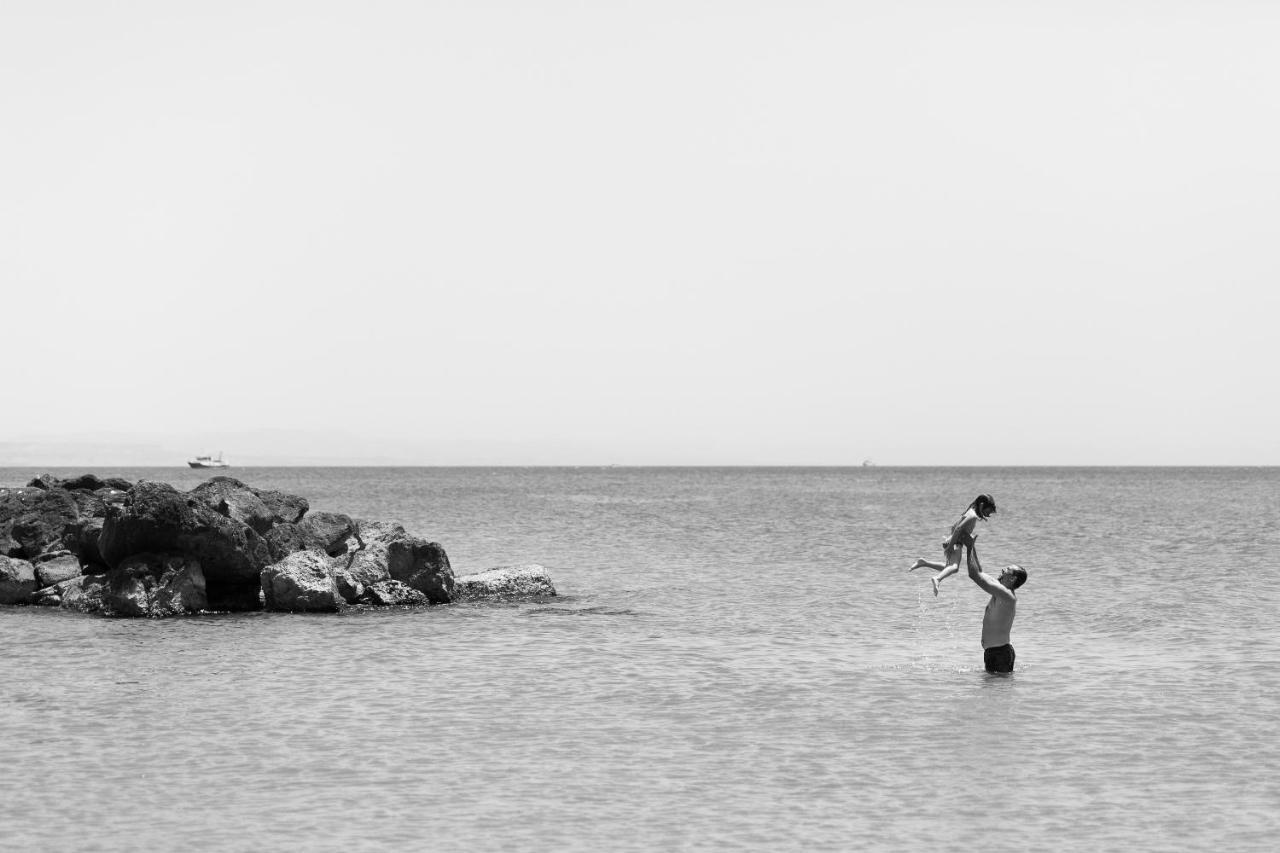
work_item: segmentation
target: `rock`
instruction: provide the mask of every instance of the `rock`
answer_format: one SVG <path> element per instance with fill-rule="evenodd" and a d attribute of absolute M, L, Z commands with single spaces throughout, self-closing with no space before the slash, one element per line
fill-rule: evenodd
<path fill-rule="evenodd" d="M 59 587 L 55 586 L 51 586 L 36 590 L 30 603 L 34 606 L 53 607 L 59 607 L 61 604 L 61 596 Z"/>
<path fill-rule="evenodd" d="M 64 491 L 33 487 L 0 491 L 0 542 L 8 556 L 31 559 L 51 550 L 62 550 L 64 537 L 68 527 L 79 518 L 76 502 Z"/>
<path fill-rule="evenodd" d="M 128 557 L 140 553 L 160 553 L 178 550 L 178 538 L 199 528 L 195 501 L 190 501 L 173 487 L 167 484 L 143 480 L 139 482 L 122 503 L 108 507 L 98 546 L 105 563 L 113 567 Z"/>
<path fill-rule="evenodd" d="M 99 550 L 99 542 L 104 524 L 106 518 L 100 517 L 82 517 L 70 527 L 65 538 L 65 543 L 68 549 L 84 563 L 103 563 L 103 558 Z"/>
<path fill-rule="evenodd" d="M 306 499 L 276 490 L 265 490 L 253 489 L 254 494 L 259 498 L 268 510 L 273 524 L 285 523 L 294 524 L 300 521 L 309 509 L 309 504 Z"/>
<path fill-rule="evenodd" d="M 131 555 L 143 553 L 179 553 L 200 563 L 207 583 L 211 607 L 219 607 L 220 586 L 256 587 L 259 573 L 271 560 L 267 543 L 249 526 L 220 514 L 194 498 L 186 496 L 167 484 L 142 481 L 133 488 L 122 506 L 109 505 L 98 544 L 102 559 L 112 568 Z M 240 601 L 242 596 L 227 591 L 229 600 Z"/>
<path fill-rule="evenodd" d="M 493 568 L 479 573 L 457 577 L 454 589 L 454 601 L 470 601 L 494 598 L 502 599 L 556 596 L 556 591 L 545 568 L 537 563 Z"/>
<path fill-rule="evenodd" d="M 347 602 L 354 603 L 363 599 L 365 591 L 374 585 L 391 579 L 388 563 L 388 548 L 391 542 L 410 539 L 402 525 L 393 522 L 360 520 L 355 523 L 355 530 L 346 542 L 346 555 L 336 557 L 334 561 L 334 575 L 339 591 Z"/>
<path fill-rule="evenodd" d="M 307 517 L 297 523 L 281 523 L 272 528 L 265 538 L 272 558 L 277 561 L 292 553 L 305 550 L 322 550 L 333 557 L 347 552 L 347 543 L 355 534 L 355 522 L 348 516 L 340 513 L 320 512 Z"/>
<path fill-rule="evenodd" d="M 179 553 L 165 554 L 139 554 L 126 559 L 106 575 L 106 592 L 103 600 L 104 608 L 110 615 L 130 617 L 163 617 L 195 612 L 207 609 L 206 585 L 200 564 Z"/>
<path fill-rule="evenodd" d="M 76 505 L 77 511 L 81 518 L 90 517 L 105 517 L 106 500 L 97 492 L 83 489 L 65 490 Z M 102 490 L 105 495 L 111 490 Z"/>
<path fill-rule="evenodd" d="M 219 513 L 247 525 L 259 534 L 266 534 L 274 525 L 273 514 L 253 490 L 235 478 L 224 476 L 216 476 L 192 489 L 189 495 Z"/>
<path fill-rule="evenodd" d="M 64 544 L 74 554 L 79 557 L 82 563 L 101 563 L 103 559 L 98 547 L 98 543 L 109 505 L 123 505 L 127 493 L 106 487 L 91 491 L 79 489 L 67 491 L 77 505 L 79 518 L 69 525 L 64 535 Z"/>
<path fill-rule="evenodd" d="M 344 514 L 329 512 L 319 512 L 306 517 L 296 524 L 310 543 L 314 542 L 331 556 L 336 556 L 347 552 L 346 541 L 356 533 L 356 527 L 352 518 Z"/>
<path fill-rule="evenodd" d="M 48 473 L 46 473 L 30 480 L 27 484 L 27 488 L 33 488 L 43 490 L 49 490 L 61 488 L 64 481 L 60 478 Z"/>
<path fill-rule="evenodd" d="M 346 542 L 348 552 L 359 550 L 380 550 L 384 553 L 391 542 L 410 538 L 404 527 L 399 523 L 387 521 L 359 519 L 354 522 L 354 532 Z"/>
<path fill-rule="evenodd" d="M 400 581 L 425 594 L 433 604 L 447 603 L 452 600 L 454 579 L 447 555 L 440 544 L 415 537 L 408 537 L 401 540 L 392 541 L 388 546 L 388 568 L 392 579 Z"/>
<path fill-rule="evenodd" d="M 75 490 L 84 490 L 92 492 L 106 487 L 105 481 L 92 474 L 84 474 L 76 478 L 65 480 L 60 483 L 60 487 L 68 491 Z"/>
<path fill-rule="evenodd" d="M 347 603 L 356 603 L 362 599 L 366 590 L 364 584 L 343 570 L 333 568 L 333 577 L 336 590 L 341 598 Z"/>
<path fill-rule="evenodd" d="M 318 549 L 292 553 L 277 563 L 268 566 L 261 572 L 261 583 L 266 609 L 279 611 L 335 611 L 339 609 L 340 598 L 336 589 L 329 556 Z"/>
<path fill-rule="evenodd" d="M 276 525 L 263 537 L 268 548 L 271 559 L 277 562 L 293 553 L 307 549 L 307 545 L 302 531 L 294 523 L 281 523 Z"/>
<path fill-rule="evenodd" d="M 399 581 L 391 580 L 386 580 L 371 585 L 365 592 L 361 599 L 361 603 L 378 606 L 424 606 L 430 604 L 428 597 L 423 593 Z"/>
<path fill-rule="evenodd" d="M 33 565 L 25 560 L 0 555 L 0 604 L 30 604 L 37 589 L 37 581 Z"/>
<path fill-rule="evenodd" d="M 107 589 L 107 576 L 103 574 L 84 575 L 65 581 L 53 587 L 60 599 L 60 608 L 85 613 L 100 613 L 105 611 L 104 599 Z"/>
<path fill-rule="evenodd" d="M 46 560 L 42 560 L 34 565 L 35 575 L 39 589 L 52 586 L 63 581 L 82 575 L 81 563 L 75 555 L 68 551 Z"/>

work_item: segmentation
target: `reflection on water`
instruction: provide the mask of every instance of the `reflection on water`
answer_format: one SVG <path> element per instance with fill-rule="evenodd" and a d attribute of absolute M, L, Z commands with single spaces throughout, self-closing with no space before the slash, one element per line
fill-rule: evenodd
<path fill-rule="evenodd" d="M 1278 594 L 1259 559 L 1277 546 L 1276 471 L 870 470 L 835 471 L 296 469 L 235 472 L 251 483 L 309 495 L 314 507 L 392 519 L 445 544 L 459 572 L 533 560 L 549 567 L 562 598 L 536 602 L 306 616 L 238 614 L 152 622 L 103 620 L 29 608 L 0 610 L 0 732 L 4 745 L 0 849 L 121 850 L 651 849 L 1268 849 L 1279 829 L 1275 711 L 1280 702 Z M 948 581 L 937 599 L 907 565 L 978 490 L 995 493 L 1002 513 L 982 530 L 983 560 L 1029 567 L 1013 635 L 1019 669 L 1009 677 L 984 673 L 977 631 L 984 597 L 963 575 Z M 1007 821 L 990 817 L 1009 791 L 1017 804 Z M 201 478 L 174 471 L 185 488 Z"/>

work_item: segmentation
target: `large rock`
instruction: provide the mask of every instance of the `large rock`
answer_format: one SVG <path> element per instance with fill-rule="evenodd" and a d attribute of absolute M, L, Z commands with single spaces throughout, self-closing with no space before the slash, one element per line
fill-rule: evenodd
<path fill-rule="evenodd" d="M 197 486 L 189 492 L 190 496 L 218 513 L 247 525 L 259 534 L 266 534 L 275 523 L 273 513 L 252 489 L 236 479 L 228 476 L 217 476 Z"/>
<path fill-rule="evenodd" d="M 305 550 L 321 550 L 332 556 L 344 554 L 348 551 L 347 543 L 355 535 L 356 529 L 354 521 L 344 513 L 320 512 L 308 516 L 298 523 L 281 523 L 274 526 L 265 537 L 272 558 L 277 561 L 292 553 Z"/>
<path fill-rule="evenodd" d="M 222 515 L 199 501 L 181 493 L 167 484 L 143 481 L 133 487 L 122 507 L 109 505 L 99 540 L 99 550 L 106 565 L 116 567 L 127 557 L 142 553 L 180 553 L 200 563 L 209 586 L 210 604 L 215 607 L 215 585 L 256 586 L 259 572 L 272 561 L 266 543 L 251 527 Z"/>
<path fill-rule="evenodd" d="M 410 539 L 402 525 L 393 522 L 360 520 L 355 523 L 356 529 L 346 543 L 346 554 L 334 558 L 334 576 L 340 593 L 348 603 L 365 602 L 368 591 L 374 585 L 391 580 L 388 562 L 388 548 L 392 542 Z"/>
<path fill-rule="evenodd" d="M 50 490 L 54 489 L 95 491 L 105 488 L 126 491 L 132 487 L 132 483 L 122 478 L 100 478 L 95 475 L 86 473 L 78 477 L 64 480 L 51 474 L 45 474 L 33 479 L 28 483 L 28 487 Z"/>
<path fill-rule="evenodd" d="M 167 484 L 143 480 L 137 484 L 122 504 L 109 506 L 99 541 L 99 550 L 105 562 L 112 568 L 128 557 L 140 553 L 160 553 L 178 550 L 178 539 L 200 528 L 196 511 L 198 504 Z"/>
<path fill-rule="evenodd" d="M 70 552 L 65 552 L 45 560 L 40 561 L 34 565 L 38 588 L 48 587 L 82 574 L 81 564 L 78 558 Z"/>
<path fill-rule="evenodd" d="M 340 605 L 340 598 L 335 585 L 329 555 L 317 550 L 295 552 L 279 562 L 267 566 L 261 573 L 261 587 L 267 609 L 281 611 L 336 611 Z"/>
<path fill-rule="evenodd" d="M 48 473 L 37 476 L 27 483 L 27 488 L 34 488 L 44 490 L 61 489 L 65 480 Z"/>
<path fill-rule="evenodd" d="M 415 537 L 408 537 L 389 543 L 388 548 L 388 568 L 392 579 L 400 581 L 425 594 L 433 605 L 452 601 L 454 578 L 447 555 L 440 544 Z"/>
<path fill-rule="evenodd" d="M 163 617 L 203 611 L 208 607 L 205 579 L 199 563 L 179 553 L 166 554 L 142 554 L 129 557 L 107 574 L 103 608 L 111 615 L 129 617 Z"/>
<path fill-rule="evenodd" d="M 287 523 L 292 524 L 300 522 L 309 509 L 309 502 L 304 498 L 276 490 L 267 490 L 253 489 L 254 493 L 263 503 L 270 515 L 273 524 Z"/>
<path fill-rule="evenodd" d="M 63 549 L 63 541 L 68 529 L 80 516 L 75 502 L 64 490 L 33 487 L 0 490 L 0 545 L 7 556 L 32 559 L 44 553 Z"/>
<path fill-rule="evenodd" d="M 99 551 L 99 543 L 105 522 L 105 516 L 99 517 L 85 517 L 81 516 L 69 529 L 65 538 L 65 544 L 68 550 L 78 558 L 83 563 L 103 563 L 104 559 Z"/>
<path fill-rule="evenodd" d="M 25 560 L 0 555 L 0 604 L 30 604 L 37 589 L 37 580 L 33 565 Z"/>
<path fill-rule="evenodd" d="M 471 601 L 487 599 L 502 599 L 531 598 L 556 596 L 556 591 L 545 568 L 537 564 L 526 564 L 512 566 L 498 567 L 479 573 L 457 577 L 454 589 L 454 601 Z"/>
<path fill-rule="evenodd" d="M 124 505 L 128 493 L 111 487 L 104 487 L 93 491 L 74 489 L 67 492 L 77 504 L 79 518 L 68 527 L 64 535 L 64 545 L 85 564 L 104 562 L 98 546 L 107 511 L 108 505 Z M 79 481 L 66 481 L 70 484 Z"/>

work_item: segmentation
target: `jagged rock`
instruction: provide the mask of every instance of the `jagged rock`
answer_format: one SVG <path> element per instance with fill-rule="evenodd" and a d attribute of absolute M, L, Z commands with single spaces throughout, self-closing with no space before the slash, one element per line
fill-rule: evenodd
<path fill-rule="evenodd" d="M 42 559 L 34 565 L 38 588 L 49 587 L 82 574 L 81 563 L 75 555 L 68 551 L 47 559 Z"/>
<path fill-rule="evenodd" d="M 78 477 L 61 481 L 60 487 L 66 490 L 85 490 L 91 492 L 107 487 L 103 480 L 95 475 L 86 473 Z"/>
<path fill-rule="evenodd" d="M 277 490 L 253 489 L 254 494 L 259 498 L 268 510 L 273 524 L 287 523 L 294 524 L 302 520 L 309 509 L 309 502 L 304 498 Z"/>
<path fill-rule="evenodd" d="M 302 532 L 294 523 L 281 523 L 275 525 L 263 538 L 268 548 L 270 556 L 273 561 L 278 561 L 293 553 L 307 549 L 307 545 Z"/>
<path fill-rule="evenodd" d="M 110 615 L 132 617 L 163 617 L 207 610 L 206 584 L 200 564 L 178 553 L 166 554 L 139 554 L 127 558 L 107 574 L 103 607 Z"/>
<path fill-rule="evenodd" d="M 329 555 L 317 550 L 294 552 L 275 564 L 268 565 L 261 573 L 261 585 L 266 609 L 281 611 L 336 611 L 339 607 L 340 598 L 334 582 Z"/>
<path fill-rule="evenodd" d="M 55 607 L 59 607 L 61 603 L 60 587 L 56 586 L 50 586 L 37 590 L 33 595 L 31 602 L 32 606 Z"/>
<path fill-rule="evenodd" d="M 179 537 L 198 528 L 195 501 L 189 501 L 184 495 L 168 484 L 144 480 L 137 484 L 123 503 L 108 508 L 99 542 L 99 551 L 108 565 L 113 567 L 132 554 L 176 551 Z"/>
<path fill-rule="evenodd" d="M 402 525 L 393 522 L 360 520 L 355 523 L 356 531 L 345 541 L 347 554 L 334 558 L 334 575 L 339 591 L 347 602 L 354 603 L 362 599 L 366 590 L 374 585 L 391 579 L 387 553 L 390 542 L 410 539 Z"/>
<path fill-rule="evenodd" d="M 277 561 L 292 553 L 305 550 L 321 550 L 334 557 L 347 552 L 347 542 L 355 534 L 355 524 L 349 516 L 339 513 L 321 512 L 308 516 L 298 523 L 281 523 L 274 526 L 265 537 L 272 558 Z"/>
<path fill-rule="evenodd" d="M 393 580 L 384 580 L 371 585 L 360 599 L 361 603 L 378 606 L 424 606 L 430 604 L 428 597 L 423 593 L 399 581 Z"/>
<path fill-rule="evenodd" d="M 95 491 L 80 489 L 64 490 L 76 505 L 78 514 L 81 518 L 90 517 L 104 517 L 106 503 L 103 497 Z M 111 490 L 103 490 L 104 494 Z"/>
<path fill-rule="evenodd" d="M 37 580 L 33 566 L 28 561 L 3 555 L 0 555 L 0 604 L 30 604 L 37 587 Z"/>
<path fill-rule="evenodd" d="M 79 518 L 68 526 L 64 534 L 64 544 L 74 554 L 79 557 L 82 563 L 101 563 L 103 559 L 97 547 L 106 515 L 108 505 L 122 505 L 128 493 L 108 487 L 104 487 L 93 491 L 75 489 L 67 492 L 77 504 Z"/>
<path fill-rule="evenodd" d="M 360 549 L 385 551 L 391 542 L 409 538 L 409 535 L 400 523 L 380 520 L 369 520 L 361 519 L 354 522 L 355 530 L 347 542 L 347 551 L 354 551 Z"/>
<path fill-rule="evenodd" d="M 76 502 L 64 491 L 35 487 L 0 490 L 0 545 L 7 556 L 31 559 L 49 551 L 62 550 L 64 537 L 68 527 L 79 518 Z"/>
<path fill-rule="evenodd" d="M 60 478 L 48 473 L 37 476 L 27 483 L 27 488 L 34 488 L 44 490 L 60 489 L 64 481 Z"/>
<path fill-rule="evenodd" d="M 392 579 L 400 581 L 425 594 L 433 604 L 447 603 L 451 601 L 454 585 L 454 576 L 446 553 L 440 544 L 415 537 L 409 537 L 390 542 L 388 546 L 388 568 Z"/>
<path fill-rule="evenodd" d="M 497 598 L 505 599 L 556 596 L 556 591 L 545 568 L 537 564 L 526 564 L 513 566 L 498 567 L 479 573 L 457 577 L 454 589 L 454 601 L 464 601 Z"/>
<path fill-rule="evenodd" d="M 320 548 L 331 556 L 347 553 L 346 541 L 356 533 L 355 523 L 351 517 L 341 513 L 321 512 L 309 515 L 296 524 L 307 539 L 318 543 Z"/>
<path fill-rule="evenodd" d="M 166 484 L 141 480 L 130 492 L 122 506 L 109 505 L 98 544 L 102 559 L 112 568 L 133 554 L 178 552 L 199 562 L 209 586 L 210 605 L 216 607 L 215 585 L 256 586 L 259 571 L 271 562 L 267 544 L 253 529 L 242 523 L 224 516 Z"/>
<path fill-rule="evenodd" d="M 60 583 L 53 587 L 59 597 L 61 608 L 83 613 L 100 613 L 105 610 L 104 599 L 107 589 L 107 574 L 93 574 L 80 576 Z"/>
<path fill-rule="evenodd" d="M 99 542 L 105 521 L 104 517 L 82 517 L 70 526 L 65 539 L 65 543 L 70 552 L 77 556 L 82 563 L 103 563 L 103 558 L 99 550 Z"/>
<path fill-rule="evenodd" d="M 253 490 L 237 479 L 226 476 L 216 476 L 197 486 L 189 492 L 190 496 L 223 515 L 245 524 L 260 534 L 266 534 L 274 524 L 274 514 Z"/>
<path fill-rule="evenodd" d="M 347 603 L 355 603 L 360 601 L 364 595 L 366 590 L 364 584 L 345 571 L 336 567 L 332 567 L 335 588 L 339 596 Z"/>

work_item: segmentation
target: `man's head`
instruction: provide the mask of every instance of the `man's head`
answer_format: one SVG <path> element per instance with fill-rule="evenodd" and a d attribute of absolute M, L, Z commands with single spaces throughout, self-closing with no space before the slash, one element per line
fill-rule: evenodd
<path fill-rule="evenodd" d="M 998 579 L 1000 583 L 1004 585 L 1011 590 L 1015 590 L 1025 583 L 1027 576 L 1026 571 L 1020 565 L 1012 564 L 1003 569 Z"/>

